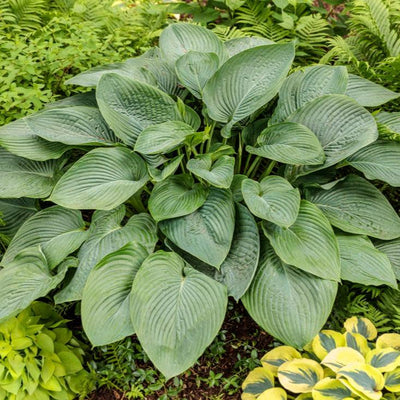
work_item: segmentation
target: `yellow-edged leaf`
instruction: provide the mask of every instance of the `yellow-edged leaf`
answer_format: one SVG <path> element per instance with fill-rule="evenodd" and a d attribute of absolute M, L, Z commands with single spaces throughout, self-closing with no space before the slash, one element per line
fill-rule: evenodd
<path fill-rule="evenodd" d="M 263 356 L 261 360 L 263 367 L 271 371 L 276 376 L 279 366 L 285 362 L 294 359 L 300 359 L 301 355 L 296 349 L 290 346 L 280 346 L 270 351 Z"/>
<path fill-rule="evenodd" d="M 258 398 L 257 396 L 257 400 L 287 400 L 287 394 L 285 390 L 281 388 L 270 388 L 272 389 L 268 389 L 262 393 Z"/>
<path fill-rule="evenodd" d="M 294 393 L 304 393 L 311 392 L 316 383 L 324 377 L 324 371 L 320 364 L 313 360 L 303 358 L 301 359 L 293 359 L 282 364 L 278 369 L 278 378 L 282 386 L 287 390 Z"/>
<path fill-rule="evenodd" d="M 365 359 L 361 353 L 354 349 L 349 347 L 340 347 L 331 351 L 321 362 L 325 366 L 329 367 L 332 371 L 337 372 L 342 368 L 349 365 L 353 363 L 364 363 Z"/>
<path fill-rule="evenodd" d="M 254 400 L 266 390 L 274 387 L 274 378 L 272 373 L 268 370 L 262 367 L 258 367 L 251 371 L 245 380 L 242 385 L 243 394 L 242 395 L 242 400 Z"/>
<path fill-rule="evenodd" d="M 384 374 L 385 382 L 385 388 L 391 392 L 395 392 L 396 393 L 400 392 L 400 368 L 398 368 L 393 371 Z"/>
<path fill-rule="evenodd" d="M 351 396 L 351 390 L 348 388 L 341 382 L 337 379 L 328 378 L 324 378 L 324 379 L 320 381 L 315 385 L 313 389 L 312 394 L 314 400 L 342 400 Z"/>
<path fill-rule="evenodd" d="M 337 378 L 355 394 L 364 399 L 374 400 L 378 400 L 383 396 L 381 391 L 384 387 L 385 381 L 382 373 L 372 366 L 365 363 L 355 363 L 347 366 L 338 371 Z"/>
<path fill-rule="evenodd" d="M 336 331 L 330 330 L 323 330 L 313 339 L 312 344 L 312 350 L 315 355 L 321 360 L 325 358 L 328 353 L 332 350 L 336 348 L 345 346 L 345 340 L 344 336 L 340 333 Z"/>
<path fill-rule="evenodd" d="M 400 350 L 400 334 L 394 333 L 386 333 L 379 336 L 376 342 L 376 348 L 378 349 L 382 349 L 390 347 L 396 350 Z"/>
<path fill-rule="evenodd" d="M 392 348 L 388 347 L 384 349 L 375 349 L 370 351 L 366 356 L 366 362 L 371 365 L 377 369 L 381 372 L 389 372 L 394 370 L 400 366 L 400 351 L 395 350 Z"/>
<path fill-rule="evenodd" d="M 375 327 L 372 322 L 368 319 L 363 317 L 353 317 L 346 320 L 344 324 L 344 328 L 345 328 L 347 332 L 356 333 L 360 334 L 368 340 L 374 340 L 377 336 L 377 331 Z"/>
<path fill-rule="evenodd" d="M 334 371 L 329 368 L 323 368 L 324 372 L 324 378 L 329 378 L 327 377 L 334 378 L 336 377 L 336 373 Z"/>
<path fill-rule="evenodd" d="M 366 338 L 362 335 L 358 333 L 353 333 L 347 332 L 344 334 L 346 342 L 346 346 L 354 349 L 359 352 L 364 356 L 371 350 L 368 344 L 368 342 Z"/>

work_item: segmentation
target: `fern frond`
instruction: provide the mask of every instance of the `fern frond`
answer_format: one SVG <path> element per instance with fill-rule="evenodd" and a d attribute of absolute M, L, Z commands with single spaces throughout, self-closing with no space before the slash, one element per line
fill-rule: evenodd
<path fill-rule="evenodd" d="M 42 23 L 42 16 L 47 8 L 47 0 L 2 0 L 0 3 L 0 16 L 3 20 L 5 18 L 8 24 L 14 25 L 14 29 L 27 32 L 28 31 L 33 31 L 41 27 Z"/>
<path fill-rule="evenodd" d="M 236 38 L 247 36 L 247 34 L 241 30 L 234 26 L 232 27 L 220 25 L 216 25 L 213 29 L 213 31 L 221 40 L 225 41 Z"/>

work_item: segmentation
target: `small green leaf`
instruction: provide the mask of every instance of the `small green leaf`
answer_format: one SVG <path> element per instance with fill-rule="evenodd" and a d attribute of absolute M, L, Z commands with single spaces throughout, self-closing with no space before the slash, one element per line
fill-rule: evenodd
<path fill-rule="evenodd" d="M 175 173 L 184 157 L 184 155 L 183 154 L 178 156 L 171 160 L 168 164 L 164 165 L 164 167 L 162 170 L 158 169 L 157 168 L 150 165 L 148 165 L 148 171 L 153 181 L 158 182 L 160 182 L 164 180 Z"/>

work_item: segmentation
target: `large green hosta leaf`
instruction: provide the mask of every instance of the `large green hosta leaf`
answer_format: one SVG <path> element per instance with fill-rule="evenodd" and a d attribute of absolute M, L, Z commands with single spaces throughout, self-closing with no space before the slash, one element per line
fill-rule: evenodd
<path fill-rule="evenodd" d="M 257 143 L 255 147 L 247 146 L 246 150 L 250 153 L 284 163 L 302 165 L 309 165 L 322 164 L 325 159 L 324 152 L 320 143 L 314 133 L 306 127 L 300 124 L 288 122 L 273 125 L 261 132 L 257 139 Z"/>
<path fill-rule="evenodd" d="M 210 116 L 214 120 L 228 124 L 223 135 L 230 136 L 230 130 L 233 124 L 248 116 L 270 101 L 276 95 L 288 72 L 294 57 L 294 44 L 280 44 L 252 48 L 244 51 L 230 58 L 213 76 L 207 83 L 204 89 L 203 98 Z"/>
<path fill-rule="evenodd" d="M 317 65 L 297 71 L 288 77 L 283 84 L 279 92 L 279 101 L 272 117 L 272 123 L 282 122 L 293 113 L 307 103 L 319 97 L 329 94 L 344 94 L 346 90 L 348 79 L 348 75 L 346 67 L 340 66 L 335 66 Z"/>
<path fill-rule="evenodd" d="M 51 195 L 49 200 L 66 207 L 76 209 L 96 209 L 109 210 L 116 207 L 124 202 L 144 186 L 148 179 L 146 164 L 140 156 L 125 148 L 121 147 L 115 148 L 98 148 L 91 151 L 85 155 L 72 166 L 62 177 L 57 183 Z"/>
<path fill-rule="evenodd" d="M 81 308 L 82 312 L 82 321 L 84 329 L 91 343 L 95 346 L 100 346 L 115 342 L 135 333 L 131 322 L 130 315 L 130 294 L 132 289 L 132 285 L 137 272 L 148 254 L 147 250 L 141 245 L 135 242 L 131 242 L 118 250 L 108 255 L 101 260 L 90 273 L 83 291 Z"/>
<path fill-rule="evenodd" d="M 45 209 L 31 216 L 18 230 L 6 251 L 1 263 L 6 268 L 20 252 L 27 248 L 34 246 L 41 245 L 41 248 L 47 259 L 49 267 L 52 268 L 58 264 L 68 255 L 77 249 L 88 236 L 85 225 L 80 212 L 73 210 L 65 209 L 59 206 L 54 206 Z"/>
<path fill-rule="evenodd" d="M 302 124 L 309 128 L 318 138 L 323 148 L 326 158 L 325 163 L 320 166 L 303 166 L 299 167 L 298 175 L 302 175 L 320 169 L 329 167 L 343 160 L 360 149 L 375 141 L 378 137 L 378 133 L 376 123 L 371 114 L 353 100 L 343 95 L 337 95 L 333 94 L 320 97 L 306 104 L 289 117 L 288 121 Z"/>
<path fill-rule="evenodd" d="M 195 133 L 191 126 L 181 121 L 169 121 L 159 124 L 150 126 L 144 129 L 138 136 L 135 146 L 135 151 L 147 155 L 151 155 L 170 152 L 180 145 L 184 143 L 186 139 Z"/>
<path fill-rule="evenodd" d="M 400 187 L 400 143 L 389 141 L 377 141 L 360 150 L 347 159 L 350 165 L 363 172 L 367 179 L 378 179 L 388 183 L 394 187 Z"/>
<path fill-rule="evenodd" d="M 251 48 L 272 44 L 276 43 L 266 38 L 258 37 L 238 37 L 240 38 L 235 38 L 225 41 L 224 44 L 228 52 L 230 57 L 231 57 L 241 52 Z"/>
<path fill-rule="evenodd" d="M 234 231 L 235 219 L 235 211 L 231 191 L 212 188 L 209 193 L 208 197 L 203 206 L 191 214 L 181 217 L 163 221 L 159 225 L 162 232 L 174 243 L 179 247 L 203 261 L 215 267 L 219 268 L 229 252 Z"/>
<path fill-rule="evenodd" d="M 349 74 L 349 80 L 346 91 L 346 95 L 356 100 L 361 106 L 368 107 L 376 107 L 399 97 L 400 93 L 396 93 L 380 85 L 358 76 L 357 75 Z"/>
<path fill-rule="evenodd" d="M 164 164 L 162 169 L 159 169 L 153 166 L 149 165 L 148 166 L 147 165 L 149 174 L 151 177 L 152 181 L 157 182 L 161 182 L 168 178 L 170 176 L 174 174 L 179 167 L 184 157 L 184 155 L 182 154 L 172 159 L 166 164 Z"/>
<path fill-rule="evenodd" d="M 64 277 L 68 267 L 75 265 L 74 259 L 67 260 L 59 267 L 56 276 L 50 273 L 46 258 L 39 245 L 22 250 L 16 257 L 6 268 L 0 271 L 0 297 L 2 300 L 0 306 L 0 320 L 1 322 L 25 309 L 36 299 L 44 296 L 61 282 Z"/>
<path fill-rule="evenodd" d="M 273 224 L 265 223 L 263 226 L 264 232 L 269 239 L 273 248 L 281 259 L 286 263 L 325 279 L 340 281 L 340 263 L 338 246 L 336 238 L 332 228 L 328 220 L 318 208 L 308 201 L 302 200 L 298 216 L 296 222 L 287 229 Z"/>
<path fill-rule="evenodd" d="M 179 58 L 191 51 L 206 53 L 215 53 L 218 57 L 220 63 L 222 64 L 228 56 L 227 52 L 221 40 L 211 31 L 203 27 L 186 23 L 179 23 L 177 24 L 172 24 L 165 29 L 161 34 L 159 44 L 162 54 L 162 56 L 174 65 Z"/>
<path fill-rule="evenodd" d="M 147 84 L 114 74 L 106 74 L 101 78 L 96 91 L 97 101 L 101 112 L 104 118 L 115 134 L 127 144 L 133 146 L 139 134 L 148 126 L 158 124 L 172 120 L 180 120 L 181 118 L 179 111 L 176 104 L 172 98 L 165 93 L 153 86 Z"/>
<path fill-rule="evenodd" d="M 120 225 L 125 215 L 125 207 L 121 206 L 111 211 L 96 211 L 93 216 L 88 238 L 79 251 L 78 255 L 79 261 L 78 268 L 70 283 L 59 293 L 55 297 L 56 303 L 79 300 L 81 299 L 83 289 L 86 283 L 89 273 L 100 260 L 107 255 L 119 249 L 123 246 L 132 241 L 139 243 L 146 248 L 150 254 L 153 250 L 158 238 L 156 232 L 156 224 L 149 215 L 144 213 L 135 215 L 123 226 Z"/>
<path fill-rule="evenodd" d="M 252 213 L 259 218 L 272 222 L 280 226 L 287 227 L 291 226 L 295 221 L 299 212 L 300 202 L 300 194 L 298 189 L 293 188 L 291 184 L 283 178 L 278 176 L 270 176 L 265 178 L 259 183 L 250 179 L 243 180 L 242 185 L 242 190 L 244 201 Z"/>
<path fill-rule="evenodd" d="M 157 221 L 179 217 L 190 214 L 203 205 L 207 198 L 208 193 L 208 189 L 204 186 L 198 183 L 194 183 L 193 178 L 189 175 L 176 175 L 168 178 L 161 182 L 157 183 L 154 187 L 150 196 L 148 204 L 149 210 L 153 218 Z"/>
<path fill-rule="evenodd" d="M 375 241 L 374 244 L 377 249 L 383 253 L 386 254 L 390 261 L 397 279 L 400 280 L 400 238 L 388 241 Z"/>
<path fill-rule="evenodd" d="M 26 119 L 28 125 L 36 135 L 51 142 L 58 142 L 70 145 L 110 145 L 119 141 L 110 130 L 98 109 L 94 107 L 80 106 L 74 106 L 66 108 L 53 108 L 33 115 Z"/>
<path fill-rule="evenodd" d="M 389 134 L 390 137 L 392 137 L 398 141 L 400 141 L 400 112 L 391 112 L 393 113 L 385 112 L 379 112 L 375 117 L 377 121 L 379 124 L 384 126 L 385 130 L 387 130 Z"/>
<path fill-rule="evenodd" d="M 60 160 L 34 161 L 17 156 L 0 147 L 0 198 L 18 198 L 22 197 L 39 198 L 44 198 L 48 196 L 53 188 L 57 179 L 61 167 L 64 161 Z"/>
<path fill-rule="evenodd" d="M 261 249 L 261 256 L 256 275 L 249 289 L 242 300 L 246 308 L 254 320 L 269 333 L 283 342 L 300 349 L 312 340 L 325 323 L 331 311 L 337 292 L 337 283 L 330 280 L 322 279 L 286 264 L 276 255 L 269 243 L 264 239 Z"/>
<path fill-rule="evenodd" d="M 216 187 L 227 189 L 229 188 L 233 180 L 234 172 L 235 159 L 232 157 L 224 155 L 213 162 L 212 155 L 206 154 L 194 159 L 190 159 L 187 164 L 187 169 L 194 174 Z"/>
<path fill-rule="evenodd" d="M 60 158 L 70 147 L 61 143 L 49 142 L 37 136 L 27 124 L 27 119 L 24 118 L 0 127 L 0 145 L 15 155 L 37 161 L 43 161 Z"/>
<path fill-rule="evenodd" d="M 347 235 L 339 234 L 337 238 L 339 246 L 341 263 L 341 279 L 365 285 L 371 285 L 375 286 L 384 285 L 388 285 L 396 289 L 397 287 L 396 278 L 392 267 L 388 257 L 382 252 L 376 249 L 369 239 L 363 236 Z"/>
<path fill-rule="evenodd" d="M 218 68 L 219 64 L 219 57 L 214 53 L 205 53 L 190 51 L 178 59 L 176 63 L 176 69 L 179 80 L 195 97 L 201 99 L 204 86 Z"/>
<path fill-rule="evenodd" d="M 319 207 L 328 218 L 331 224 L 346 232 L 357 234 L 362 234 L 381 239 L 388 240 L 400 237 L 400 218 L 382 193 L 370 183 L 363 178 L 353 175 L 349 175 L 343 180 L 338 182 L 328 190 L 322 189 L 309 190 L 307 194 L 307 198 Z"/>
<path fill-rule="evenodd" d="M 224 318 L 227 304 L 227 294 L 224 286 L 192 268 L 187 264 L 177 254 L 160 251 L 149 256 L 138 271 L 133 285 L 131 297 L 131 310 L 132 322 L 140 342 L 149 357 L 156 366 L 168 379 L 181 373 L 193 365 L 206 348 L 213 340 L 221 326 Z"/>
<path fill-rule="evenodd" d="M 0 225 L 0 234 L 3 234 L 9 237 L 13 237 L 21 225 L 30 217 L 35 214 L 38 210 L 35 204 L 35 200 L 27 198 L 20 198 L 18 199 L 0 199 L 0 209 L 1 219 L 4 221 L 5 225 L 3 226 Z"/>

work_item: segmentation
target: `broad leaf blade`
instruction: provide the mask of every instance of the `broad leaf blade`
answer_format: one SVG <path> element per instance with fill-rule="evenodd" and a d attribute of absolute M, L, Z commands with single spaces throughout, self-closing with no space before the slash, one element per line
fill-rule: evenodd
<path fill-rule="evenodd" d="M 332 228 L 328 220 L 318 208 L 308 201 L 302 200 L 298 216 L 296 222 L 287 229 L 271 224 L 263 224 L 264 232 L 269 239 L 273 248 L 281 259 L 286 263 L 322 278 L 336 281 L 340 281 L 340 264 L 338 244 Z"/>
<path fill-rule="evenodd" d="M 387 255 L 389 259 L 397 279 L 400 280 L 400 238 L 388 241 L 375 241 L 374 244 L 377 249 L 381 252 Z"/>
<path fill-rule="evenodd" d="M 331 188 L 327 190 L 321 189 L 308 190 L 307 198 L 319 207 L 327 217 L 332 225 L 346 232 L 357 234 L 361 234 L 385 240 L 395 239 L 400 236 L 400 219 L 396 212 L 381 192 L 370 183 L 364 179 L 354 175 L 350 175 L 343 180 L 338 182 Z"/>
<path fill-rule="evenodd" d="M 116 148 L 98 148 L 91 151 L 78 160 L 62 177 L 57 183 L 49 199 L 55 203 L 69 208 L 78 209 L 96 209 L 109 210 L 116 207 L 124 202 L 141 188 L 148 180 L 147 170 L 145 162 L 135 153 L 125 148 L 120 147 Z"/>
<path fill-rule="evenodd" d="M 181 373 L 193 365 L 206 348 L 212 341 L 220 328 L 224 319 L 227 303 L 226 288 L 222 285 L 187 265 L 177 254 L 159 251 L 146 259 L 136 276 L 132 289 L 131 300 L 131 315 L 133 324 L 140 342 L 154 364 L 168 379 Z"/>
<path fill-rule="evenodd" d="M 240 38 L 235 38 L 225 41 L 224 44 L 229 54 L 229 57 L 232 57 L 241 52 L 251 48 L 268 45 L 276 43 L 266 38 L 258 37 L 238 37 Z"/>
<path fill-rule="evenodd" d="M 104 257 L 91 272 L 84 288 L 82 298 L 82 321 L 84 329 L 91 343 L 95 346 L 100 346 L 115 342 L 133 334 L 134 330 L 130 318 L 130 295 L 135 276 L 148 254 L 147 250 L 142 246 L 135 242 L 130 242 L 119 250 Z"/>
<path fill-rule="evenodd" d="M 262 243 L 260 260 L 256 275 L 250 288 L 242 299 L 244 305 L 252 317 L 262 328 L 281 341 L 300 349 L 312 340 L 325 323 L 331 311 L 337 293 L 337 283 L 329 280 L 322 279 L 293 267 L 282 262 L 265 239 Z"/>
<path fill-rule="evenodd" d="M 181 217 L 163 221 L 159 225 L 160 229 L 171 241 L 184 250 L 203 261 L 215 267 L 219 268 L 229 252 L 234 231 L 235 211 L 231 192 L 228 190 L 216 189 L 212 188 L 209 193 L 208 197 L 203 206 L 191 214 Z"/>
<path fill-rule="evenodd" d="M 177 175 L 170 177 L 163 181 L 156 184 L 153 189 L 149 199 L 149 210 L 153 218 L 157 221 L 180 217 L 190 214 L 194 212 L 203 205 L 207 198 L 208 192 L 207 188 L 200 184 L 194 182 L 193 178 L 188 175 Z"/>

